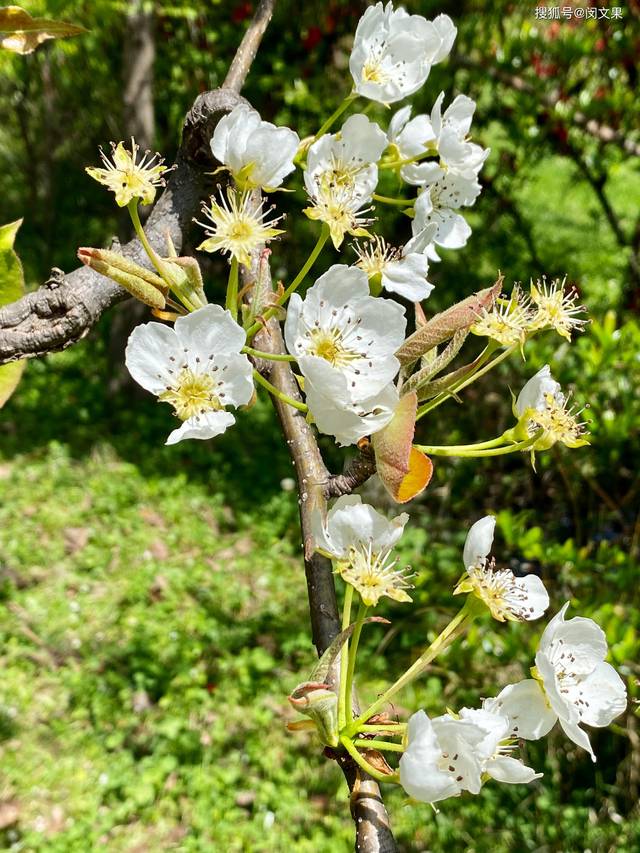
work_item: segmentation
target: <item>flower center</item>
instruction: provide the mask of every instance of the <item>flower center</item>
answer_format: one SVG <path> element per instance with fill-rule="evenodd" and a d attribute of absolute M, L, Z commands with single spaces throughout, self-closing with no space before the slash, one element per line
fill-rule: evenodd
<path fill-rule="evenodd" d="M 175 385 L 167 389 L 159 395 L 159 400 L 170 403 L 174 408 L 177 417 L 184 421 L 206 412 L 220 410 L 222 406 L 219 398 L 213 391 L 217 384 L 211 375 L 204 373 L 195 373 L 190 369 L 184 367 L 178 376 Z"/>
<path fill-rule="evenodd" d="M 362 68 L 362 81 L 377 84 L 383 84 L 390 79 L 388 73 L 383 69 L 380 56 L 373 54 L 368 57 Z"/>
<path fill-rule="evenodd" d="M 337 563 L 337 570 L 345 581 L 350 584 L 357 590 L 366 606 L 375 606 L 382 595 L 401 602 L 411 600 L 405 590 L 411 586 L 407 578 L 407 569 L 398 568 L 398 559 L 391 555 L 391 549 L 384 549 L 379 552 L 374 552 L 372 542 L 366 544 L 360 542 L 359 546 L 351 547 L 347 557 Z"/>
<path fill-rule="evenodd" d="M 495 619 L 499 621 L 525 620 L 531 611 L 526 590 L 521 587 L 512 572 L 507 569 L 493 570 L 493 560 L 486 566 L 479 566 L 473 567 L 468 570 L 471 583 L 475 593 L 485 604 Z"/>
<path fill-rule="evenodd" d="M 241 241 L 245 240 L 253 235 L 253 231 L 254 229 L 251 222 L 241 220 L 231 224 L 229 231 L 229 239 L 236 241 Z"/>
<path fill-rule="evenodd" d="M 309 354 L 318 356 L 329 362 L 333 367 L 344 367 L 355 358 L 359 358 L 360 354 L 352 351 L 346 348 L 343 343 L 340 330 L 335 328 L 327 329 L 322 329 L 318 328 L 311 331 L 311 345 L 309 349 Z"/>
<path fill-rule="evenodd" d="M 559 399 L 549 392 L 545 397 L 545 408 L 534 412 L 532 419 L 533 431 L 541 427 L 554 440 L 565 444 L 579 439 L 583 431 L 581 424 L 577 422 L 573 413 L 566 408 L 566 401 L 561 394 Z"/>

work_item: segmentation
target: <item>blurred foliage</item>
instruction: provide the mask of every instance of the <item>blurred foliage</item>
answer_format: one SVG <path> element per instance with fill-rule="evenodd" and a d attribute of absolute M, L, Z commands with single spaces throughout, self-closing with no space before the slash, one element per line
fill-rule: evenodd
<path fill-rule="evenodd" d="M 219 440 L 164 447 L 170 417 L 149 397 L 118 382 L 123 357 L 117 324 L 127 308 L 103 318 L 96 333 L 69 351 L 32 363 L 0 422 L 0 658 L 3 674 L 0 690 L 0 845 L 15 850 L 80 853 L 95 849 L 119 851 L 338 851 L 351 849 L 352 833 L 342 777 L 307 736 L 286 734 L 287 695 L 313 660 L 300 564 L 296 498 L 279 485 L 293 472 L 266 400 L 239 416 L 237 426 Z M 637 696 L 640 451 L 637 440 L 640 333 L 634 260 L 640 239 L 638 162 L 628 147 L 639 143 L 637 85 L 638 7 L 628 3 L 623 21 L 535 21 L 535 4 L 512 2 L 413 3 L 406 8 L 431 16 L 446 10 L 460 27 L 455 55 L 433 71 L 415 109 L 429 109 L 439 92 L 465 92 L 479 100 L 473 136 L 492 149 L 483 180 L 488 186 L 469 216 L 474 232 L 465 250 L 443 253 L 427 309 L 436 310 L 505 273 L 507 281 L 566 274 L 579 289 L 593 320 L 572 346 L 550 334 L 528 345 L 526 362 L 515 360 L 466 390 L 463 407 L 450 400 L 421 423 L 419 438 L 434 444 L 488 439 L 511 425 L 509 395 L 547 361 L 590 423 L 591 447 L 538 455 L 535 473 L 526 457 L 438 461 L 431 487 L 414 505 L 400 555 L 416 572 L 415 607 L 388 606 L 389 631 L 373 625 L 364 636 L 362 685 L 371 697 L 446 623 L 455 605 L 449 592 L 461 569 L 461 549 L 468 524 L 489 511 L 500 513 L 495 555 L 515 570 L 541 572 L 556 608 L 571 599 L 571 613 L 597 618 L 608 634 L 612 658 Z M 30 13 L 78 23 L 91 31 L 76 40 L 43 46 L 27 58 L 0 54 L 0 223 L 26 217 L 17 241 L 29 283 L 42 281 L 52 265 L 72 269 L 77 245 L 101 245 L 122 228 L 109 198 L 83 171 L 102 145 L 124 136 L 121 69 L 127 6 L 124 2 L 49 0 L 23 4 Z M 640 846 L 638 719 L 632 708 L 612 729 L 595 733 L 596 766 L 559 733 L 529 747 L 529 762 L 546 773 L 534 787 L 487 785 L 478 797 L 443 802 L 438 816 L 426 807 L 404 809 L 402 791 L 389 791 L 388 803 L 402 850 L 635 852 Z M 265 117 L 311 134 L 348 90 L 346 67 L 350 42 L 363 3 L 281 0 L 244 92 Z M 219 85 L 252 11 L 250 2 L 154 3 L 156 145 L 171 161 L 184 115 L 198 92 Z M 529 671 L 541 626 L 498 625 L 485 620 L 402 699 L 398 712 L 422 706 L 431 712 L 473 703 Z M 301 194 L 278 194 L 290 233 L 274 248 L 275 274 L 284 278 L 302 262 L 314 240 L 315 226 L 297 216 Z M 408 226 L 382 210 L 385 233 L 403 242 Z M 322 447 L 335 470 L 344 458 L 326 438 Z M 590 120 L 612 132 L 606 143 L 586 127 Z M 209 285 L 214 298 L 222 266 L 211 267 Z M 369 114 L 386 124 L 390 113 L 374 105 Z M 366 488 L 371 500 L 382 500 L 373 483 Z M 317 270 L 336 257 L 326 249 Z"/>

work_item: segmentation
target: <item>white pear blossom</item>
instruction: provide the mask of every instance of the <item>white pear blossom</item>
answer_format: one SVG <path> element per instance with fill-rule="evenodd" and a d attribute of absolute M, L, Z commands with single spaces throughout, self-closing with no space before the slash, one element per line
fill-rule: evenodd
<path fill-rule="evenodd" d="M 434 285 L 427 280 L 429 265 L 427 256 L 419 252 L 406 252 L 406 248 L 399 249 L 389 246 L 382 237 L 376 236 L 372 240 L 356 247 L 358 258 L 356 265 L 366 273 L 370 281 L 376 283 L 387 291 L 397 294 L 411 301 L 421 301 L 429 297 Z M 437 226 L 432 223 L 431 228 L 432 236 L 436 232 Z"/>
<path fill-rule="evenodd" d="M 412 221 L 412 229 L 413 237 L 406 246 L 406 252 L 426 252 L 432 257 L 428 249 L 431 243 L 452 249 L 464 247 L 472 230 L 462 215 L 456 211 L 460 207 L 473 205 L 482 188 L 477 181 L 453 174 L 446 174 L 424 188 L 415 202 L 415 215 Z M 427 227 L 433 224 L 437 226 L 435 233 Z"/>
<path fill-rule="evenodd" d="M 509 719 L 504 715 L 483 709 L 462 708 L 458 718 L 446 714 L 431 720 L 424 711 L 417 712 L 408 720 L 408 746 L 400 760 L 400 780 L 403 787 L 412 797 L 423 802 L 434 803 L 467 791 L 476 795 L 481 790 L 484 774 L 498 781 L 513 784 L 528 783 L 542 776 L 509 754 L 515 747 L 509 735 Z"/>
<path fill-rule="evenodd" d="M 584 424 L 577 420 L 577 413 L 567 405 L 568 401 L 562 391 L 559 383 L 552 377 L 549 365 L 544 365 L 523 387 L 514 404 L 514 413 L 521 423 L 527 436 L 532 436 L 540 430 L 544 431 L 533 447 L 534 450 L 545 450 L 559 442 L 571 448 L 579 447 L 589 443 L 582 437 L 585 430 Z"/>
<path fill-rule="evenodd" d="M 366 228 L 373 220 L 368 214 L 372 208 L 366 206 L 368 202 L 363 202 L 359 195 L 351 189 L 339 187 L 323 189 L 319 188 L 316 196 L 312 198 L 312 206 L 303 211 L 310 219 L 323 222 L 328 226 L 333 244 L 336 249 L 340 247 L 347 232 L 353 236 L 370 236 Z"/>
<path fill-rule="evenodd" d="M 356 589 L 367 606 L 375 606 L 381 597 L 385 596 L 400 602 L 412 601 L 405 589 L 410 588 L 406 569 L 398 568 L 398 560 L 390 555 L 401 536 L 409 517 L 405 512 L 390 521 L 368 504 L 363 504 L 359 495 L 351 495 L 338 498 L 324 520 L 318 510 L 312 514 L 312 533 L 316 547 L 335 561 L 336 567 L 342 578 Z"/>
<path fill-rule="evenodd" d="M 496 520 L 494 516 L 487 516 L 472 524 L 464 544 L 463 561 L 468 575 L 457 586 L 453 594 L 471 593 L 484 602 L 495 619 L 499 621 L 531 621 L 541 617 L 549 605 L 549 598 L 541 579 L 533 573 L 517 578 L 510 569 L 495 570 L 495 559 L 488 560 L 493 542 Z"/>
<path fill-rule="evenodd" d="M 331 398 L 336 384 L 347 380 L 350 401 L 354 403 L 368 399 L 380 392 L 395 377 L 400 365 L 394 354 L 404 339 L 406 323 L 404 308 L 394 301 L 370 296 L 367 276 L 361 269 L 334 264 L 306 293 L 304 300 L 295 292 L 290 299 L 285 326 L 285 339 L 290 353 L 295 356 L 306 380 L 319 392 Z"/>
<path fill-rule="evenodd" d="M 483 752 L 487 753 L 487 732 L 470 720 L 456 719 L 446 714 L 432 720 L 421 710 L 412 715 L 408 722 L 407 735 L 408 745 L 399 762 L 399 772 L 401 785 L 410 796 L 422 802 L 433 803 L 459 795 L 465 790 L 477 795 L 482 787 L 483 757 L 478 748 L 484 743 Z"/>
<path fill-rule="evenodd" d="M 375 122 L 371 121 L 363 114 L 354 114 L 346 121 L 338 134 L 326 134 L 311 145 L 308 152 L 304 180 L 308 194 L 313 199 L 330 194 L 334 190 L 345 190 L 362 204 L 370 201 L 378 181 L 378 172 L 377 163 L 387 145 L 386 135 Z"/>
<path fill-rule="evenodd" d="M 294 170 L 295 166 L 293 161 L 300 143 L 298 134 L 286 127 L 278 127 L 261 119 L 259 113 L 248 105 L 240 104 L 218 122 L 211 141 L 211 149 L 214 157 L 228 168 L 236 183 L 242 189 L 252 189 L 260 187 L 267 191 L 280 187 L 286 175 Z"/>
<path fill-rule="evenodd" d="M 402 8 L 395 10 L 391 2 L 384 5 L 380 2 L 373 6 L 368 7 L 357 25 L 349 66 L 354 82 L 354 90 L 360 95 L 382 103 L 392 103 L 416 92 L 425 82 L 433 65 L 443 60 L 450 53 L 457 31 L 449 16 L 440 15 L 433 21 L 427 21 L 423 16 L 409 14 Z"/>
<path fill-rule="evenodd" d="M 209 304 L 186 316 L 177 319 L 173 328 L 154 322 L 137 326 L 130 335 L 126 351 L 126 365 L 133 378 L 144 388 L 157 396 L 160 401 L 170 403 L 174 408 L 176 416 L 184 423 L 169 435 L 166 444 L 173 444 L 184 439 L 207 439 L 222 433 L 235 422 L 233 415 L 224 409 L 228 406 L 239 406 L 248 403 L 253 393 L 252 367 L 246 356 L 239 353 L 245 342 L 245 332 L 221 306 Z"/>
<path fill-rule="evenodd" d="M 531 330 L 531 326 L 533 313 L 530 300 L 518 285 L 515 285 L 510 296 L 501 296 L 489 307 L 482 308 L 477 320 L 471 328 L 471 332 L 476 335 L 489 337 L 505 347 L 516 344 L 523 347 Z"/>
<path fill-rule="evenodd" d="M 377 433 L 389 424 L 392 419 L 399 402 L 399 394 L 394 384 L 390 383 L 379 392 L 369 397 L 353 402 L 347 377 L 334 371 L 328 363 L 318 363 L 315 367 L 313 381 L 308 376 L 305 380 L 306 401 L 316 426 L 321 433 L 334 436 L 340 446 L 356 445 L 360 439 Z"/>
<path fill-rule="evenodd" d="M 441 93 L 434 106 L 430 116 L 421 115 L 411 118 L 411 107 L 405 107 L 396 112 L 390 123 L 388 131 L 389 141 L 396 146 L 402 160 L 420 158 L 429 154 L 437 156 L 437 161 L 408 163 L 401 168 L 401 175 L 407 183 L 419 186 L 443 177 L 445 173 L 452 173 L 474 181 L 490 152 L 468 141 L 467 137 L 476 105 L 472 99 L 462 95 L 458 95 L 442 115 L 441 108 L 445 93 Z"/>
<path fill-rule="evenodd" d="M 202 210 L 208 222 L 195 221 L 204 228 L 207 238 L 198 246 L 198 250 L 210 252 L 220 251 L 229 255 L 246 266 L 251 266 L 251 254 L 270 240 L 285 232 L 274 227 L 282 217 L 278 216 L 269 218 L 272 209 L 265 210 L 260 200 L 253 199 L 251 192 L 245 191 L 240 193 L 233 188 L 227 186 L 226 191 L 219 189 L 219 201 L 212 195 L 207 203 L 203 201 Z"/>
<path fill-rule="evenodd" d="M 531 301 L 537 310 L 532 320 L 531 329 L 552 328 L 569 342 L 571 341 L 571 333 L 574 329 L 581 330 L 588 321 L 578 316 L 586 312 L 586 307 L 577 303 L 579 295 L 575 288 L 566 289 L 566 278 L 562 280 L 556 278 L 549 286 L 544 277 L 535 284 L 531 283 Z"/>
<path fill-rule="evenodd" d="M 490 705 L 509 717 L 512 730 L 525 739 L 537 739 L 547 734 L 557 720 L 570 739 L 596 759 L 587 734 L 579 725 L 584 724 L 596 727 L 607 726 L 626 709 L 627 701 L 625 684 L 613 667 L 604 661 L 608 650 L 606 638 L 601 628 L 591 619 L 580 617 L 564 620 L 569 602 L 561 610 L 548 624 L 541 638 L 535 661 L 535 678 L 507 686 Z"/>
<path fill-rule="evenodd" d="M 110 159 L 101 148 L 100 153 L 103 168 L 86 167 L 85 171 L 93 178 L 114 192 L 116 203 L 121 207 L 125 206 L 135 199 L 139 199 L 143 205 L 151 204 L 154 200 L 157 186 L 164 186 L 166 182 L 163 173 L 170 171 L 158 153 L 152 155 L 150 151 L 145 151 L 139 160 L 139 145 L 131 138 L 131 152 L 125 148 L 123 142 L 111 143 L 111 155 Z"/>

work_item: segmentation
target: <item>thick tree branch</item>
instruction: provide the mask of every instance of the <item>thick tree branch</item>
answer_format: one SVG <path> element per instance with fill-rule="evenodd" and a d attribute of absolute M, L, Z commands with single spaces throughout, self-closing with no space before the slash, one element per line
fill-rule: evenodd
<path fill-rule="evenodd" d="M 272 13 L 276 0 L 262 0 L 232 62 L 223 88 L 199 95 L 185 119 L 181 144 L 166 188 L 151 212 L 145 228 L 152 246 L 164 254 L 168 234 L 179 252 L 186 232 L 209 185 L 212 166 L 209 141 L 219 117 L 241 101 L 239 94 Z M 82 267 L 66 275 L 54 274 L 42 287 L 0 310 L 0 364 L 16 360 L 41 356 L 49 352 L 63 349 L 85 337 L 105 311 L 129 296 L 122 288 L 87 267 Z M 143 250 L 137 239 L 121 247 L 124 254 L 142 264 L 149 265 Z"/>
<path fill-rule="evenodd" d="M 273 401 L 296 472 L 300 497 L 300 513 L 309 604 L 312 627 L 312 639 L 320 656 L 341 629 L 331 562 L 314 551 L 311 528 L 311 516 L 314 509 L 325 511 L 327 494 L 345 494 L 349 492 L 348 484 L 350 480 L 357 484 L 364 481 L 363 473 L 371 474 L 370 462 L 365 466 L 363 455 L 352 463 L 353 470 L 332 478 L 324 463 L 312 429 L 301 412 L 273 397 Z M 386 810 L 377 783 L 363 772 L 347 754 L 338 753 L 336 757 L 351 791 L 350 806 L 356 830 L 355 853 L 393 853 L 397 850 Z M 299 386 L 288 362 L 262 362 L 261 366 L 270 381 L 279 391 L 296 400 L 301 400 Z M 278 354 L 286 352 L 279 324 L 273 318 L 256 337 L 256 347 L 263 352 Z M 243 285 L 251 287 L 257 277 L 259 258 L 255 256 L 252 270 L 243 269 Z"/>

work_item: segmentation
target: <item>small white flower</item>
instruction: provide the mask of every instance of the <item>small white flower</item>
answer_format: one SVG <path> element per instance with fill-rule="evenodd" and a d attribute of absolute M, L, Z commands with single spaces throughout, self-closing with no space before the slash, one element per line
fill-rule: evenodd
<path fill-rule="evenodd" d="M 459 207 L 472 205 L 482 189 L 476 181 L 453 174 L 445 174 L 434 182 L 426 186 L 417 198 L 415 205 L 415 215 L 412 221 L 412 229 L 413 237 L 406 246 L 406 252 L 425 252 L 431 242 L 446 248 L 454 249 L 463 247 L 471 234 L 471 229 L 462 215 L 456 212 Z M 426 229 L 433 224 L 437 226 L 434 234 Z"/>
<path fill-rule="evenodd" d="M 133 199 L 139 199 L 143 205 L 151 204 L 155 198 L 157 186 L 164 186 L 166 182 L 163 173 L 170 171 L 163 165 L 164 161 L 157 153 L 153 155 L 147 150 L 138 161 L 139 147 L 132 137 L 131 142 L 131 152 L 124 148 L 124 142 L 111 143 L 111 159 L 100 148 L 100 154 L 104 168 L 87 167 L 85 171 L 98 182 L 108 187 L 115 195 L 116 203 L 121 207 L 128 205 Z"/>
<path fill-rule="evenodd" d="M 328 225 L 333 244 L 336 249 L 340 247 L 347 232 L 353 236 L 370 236 L 366 228 L 373 220 L 368 214 L 372 208 L 362 206 L 367 204 L 352 190 L 337 187 L 324 190 L 318 190 L 318 194 L 312 201 L 312 206 L 303 211 L 310 219 L 320 221 Z"/>
<path fill-rule="evenodd" d="M 406 591 L 409 586 L 405 569 L 398 569 L 398 560 L 390 555 L 401 536 L 409 517 L 405 512 L 390 521 L 368 504 L 363 504 L 359 495 L 351 495 L 338 498 L 323 520 L 318 510 L 312 514 L 312 533 L 316 547 L 336 561 L 336 569 L 346 582 L 354 586 L 367 606 L 375 606 L 380 598 L 386 596 L 400 602 L 412 601 Z"/>
<path fill-rule="evenodd" d="M 523 424 L 527 435 L 532 436 L 541 429 L 544 431 L 540 438 L 534 445 L 533 450 L 545 450 L 559 442 L 570 448 L 581 447 L 589 442 L 582 437 L 585 430 L 584 424 L 577 420 L 577 413 L 567 407 L 568 400 L 562 392 L 560 384 L 552 377 L 549 365 L 545 365 L 523 387 L 514 404 L 514 414 Z"/>
<path fill-rule="evenodd" d="M 399 762 L 400 784 L 410 796 L 422 802 L 433 803 L 461 794 L 464 790 L 476 794 L 481 790 L 483 766 L 479 746 L 486 740 L 487 732 L 470 720 L 457 720 L 446 714 L 431 720 L 422 709 L 410 717 L 407 731 L 408 745 Z"/>
<path fill-rule="evenodd" d="M 532 312 L 529 299 L 522 292 L 521 288 L 516 284 L 510 297 L 503 296 L 498 298 L 490 308 L 483 308 L 477 321 L 471 328 L 471 332 L 476 335 L 489 337 L 505 347 L 518 344 L 522 347 L 526 341 L 527 335 L 531 328 Z"/>
<path fill-rule="evenodd" d="M 394 301 L 370 296 L 367 276 L 361 269 L 334 264 L 306 293 L 304 300 L 295 292 L 290 299 L 285 326 L 285 338 L 289 352 L 297 358 L 300 369 L 307 380 L 320 392 L 331 397 L 334 383 L 342 381 L 337 377 L 345 377 L 348 382 L 349 400 L 354 403 L 371 397 L 379 392 L 393 379 L 399 368 L 399 363 L 394 354 L 404 339 L 406 323 L 404 308 Z M 331 377 L 331 382 L 326 386 L 327 376 Z"/>
<path fill-rule="evenodd" d="M 394 102 L 416 92 L 426 81 L 432 65 L 442 61 L 450 52 L 457 31 L 450 18 L 442 14 L 432 22 L 419 15 L 410 15 L 403 9 L 394 10 L 391 1 L 384 6 L 381 2 L 367 8 L 357 26 L 349 66 L 354 82 L 354 89 L 360 95 L 382 103 Z"/>
<path fill-rule="evenodd" d="M 427 298 L 435 286 L 427 280 L 429 264 L 427 256 L 418 252 L 406 253 L 406 249 L 397 249 L 386 244 L 384 238 L 376 236 L 370 241 L 361 245 L 356 244 L 358 259 L 356 265 L 366 273 L 370 281 L 378 282 L 386 290 L 399 295 L 411 301 L 421 301 Z M 432 232 L 434 235 L 438 227 L 432 224 Z"/>
<path fill-rule="evenodd" d="M 183 424 L 169 435 L 166 444 L 173 444 L 187 438 L 207 439 L 223 433 L 236 419 L 224 408 L 230 405 L 235 407 L 248 403 L 253 393 L 252 368 L 246 356 L 239 353 L 245 342 L 245 332 L 220 305 L 208 305 L 190 314 L 177 319 L 174 328 L 155 322 L 137 326 L 130 335 L 126 351 L 126 365 L 133 378 L 144 388 L 157 396 L 160 401 L 170 403 Z"/>
<path fill-rule="evenodd" d="M 401 168 L 401 175 L 406 182 L 412 185 L 422 185 L 443 177 L 448 172 L 474 181 L 490 151 L 470 142 L 467 138 L 475 108 L 475 101 L 463 95 L 457 96 L 442 115 L 441 108 L 445 93 L 441 93 L 434 106 L 430 116 L 419 115 L 411 119 L 411 107 L 405 107 L 398 111 L 391 120 L 388 131 L 389 141 L 395 144 L 402 159 L 413 159 L 429 154 L 437 155 L 438 161 L 408 163 Z"/>
<path fill-rule="evenodd" d="M 576 315 L 586 313 L 586 308 L 582 305 L 576 303 L 579 297 L 575 288 L 565 291 L 566 278 L 562 280 L 556 279 L 549 286 L 544 278 L 536 284 L 531 283 L 531 300 L 536 309 L 536 313 L 532 320 L 531 329 L 552 328 L 567 340 L 571 342 L 571 333 L 573 329 L 581 330 L 588 321 Z"/>
<path fill-rule="evenodd" d="M 453 594 L 471 593 L 484 602 L 495 619 L 499 621 L 531 621 L 541 617 L 549 605 L 549 598 L 541 579 L 532 573 L 521 578 L 516 577 L 510 569 L 495 570 L 495 560 L 488 560 L 493 542 L 496 520 L 494 516 L 487 516 L 472 524 L 464 544 L 463 561 L 468 574 L 457 586 Z"/>
<path fill-rule="evenodd" d="M 240 104 L 218 122 L 211 141 L 211 149 L 215 158 L 226 166 L 241 189 L 251 189 L 260 187 L 268 191 L 280 187 L 286 175 L 294 170 L 295 166 L 293 161 L 300 143 L 297 133 L 286 127 L 277 127 L 271 123 L 261 120 L 259 113 L 246 104 Z"/>
<path fill-rule="evenodd" d="M 389 424 L 399 403 L 399 396 L 394 384 L 390 383 L 379 392 L 367 398 L 353 402 L 350 392 L 351 388 L 345 375 L 336 373 L 328 363 L 318 363 L 315 368 L 313 381 L 305 378 L 305 387 L 306 401 L 316 426 L 321 433 L 334 436 L 340 446 L 356 445 L 360 439 L 377 433 Z"/>
<path fill-rule="evenodd" d="M 378 172 L 377 163 L 387 145 L 387 139 L 384 133 L 376 123 L 371 121 L 364 114 L 355 114 L 347 120 L 338 134 L 326 134 L 311 145 L 308 153 L 304 179 L 306 189 L 312 200 L 328 196 L 334 191 L 344 191 L 361 205 L 370 201 L 378 181 Z"/>
<path fill-rule="evenodd" d="M 607 726 L 626 709 L 627 701 L 625 684 L 612 666 L 604 661 L 608 650 L 606 638 L 601 628 L 591 619 L 580 617 L 565 620 L 568 602 L 548 624 L 542 636 L 535 660 L 535 680 L 526 680 L 505 688 L 493 702 L 499 710 L 510 718 L 512 729 L 523 739 L 537 739 L 549 732 L 557 719 L 568 737 L 596 760 L 587 734 L 579 725 L 583 723 L 595 727 Z"/>
<path fill-rule="evenodd" d="M 197 248 L 202 251 L 227 253 L 245 266 L 251 266 L 251 254 L 263 244 L 285 232 L 274 227 L 282 217 L 267 218 L 271 211 L 263 209 L 261 201 L 253 198 L 250 192 L 239 192 L 231 187 L 227 187 L 226 191 L 219 189 L 219 203 L 213 195 L 207 203 L 203 201 L 202 210 L 209 222 L 204 223 L 195 221 L 205 229 L 207 237 Z"/>

